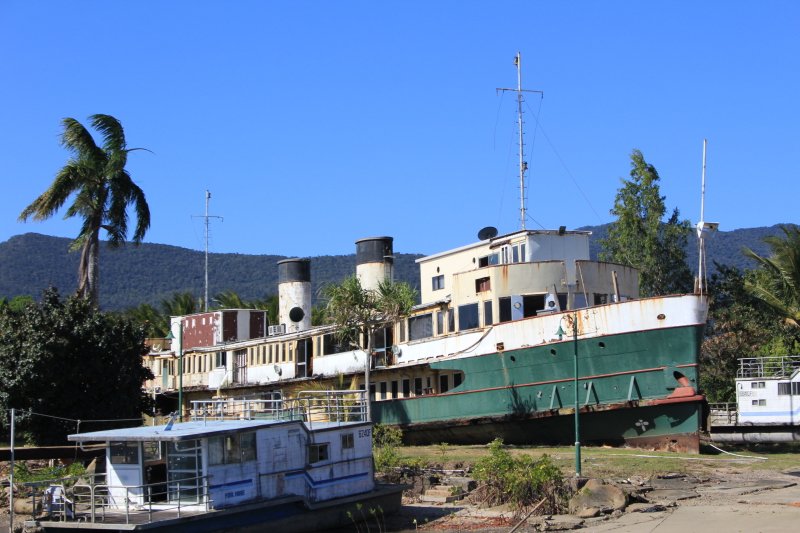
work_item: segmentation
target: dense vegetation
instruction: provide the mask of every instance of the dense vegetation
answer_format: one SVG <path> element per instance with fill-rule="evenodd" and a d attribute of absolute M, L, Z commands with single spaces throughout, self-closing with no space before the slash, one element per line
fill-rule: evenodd
<path fill-rule="evenodd" d="M 147 398 L 142 395 L 141 384 L 153 375 L 141 365 L 141 356 L 146 352 L 144 330 L 130 320 L 98 311 L 88 299 L 75 296 L 62 299 L 56 290 L 48 289 L 42 294 L 41 302 L 18 306 L 0 300 L 0 410 L 17 409 L 17 435 L 30 442 L 41 445 L 65 443 L 66 434 L 109 427 L 109 420 L 128 419 L 127 425 L 138 425 L 132 421 L 150 410 Z M 10 420 L 4 416 L 0 422 L 0 434 L 7 435 Z M 79 428 L 79 420 L 85 422 Z"/>

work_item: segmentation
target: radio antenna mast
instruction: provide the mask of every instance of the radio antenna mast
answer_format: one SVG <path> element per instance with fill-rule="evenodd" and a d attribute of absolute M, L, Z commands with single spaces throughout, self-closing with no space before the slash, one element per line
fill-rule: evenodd
<path fill-rule="evenodd" d="M 210 233 L 209 229 L 210 219 L 213 218 L 223 221 L 223 217 L 214 215 L 209 215 L 209 203 L 211 196 L 210 190 L 205 190 L 205 214 L 201 216 L 204 220 L 205 261 L 205 267 L 204 271 L 205 275 L 204 294 L 204 312 L 208 311 L 209 305 L 208 286 L 209 288 L 208 267 L 208 258 L 209 236 Z"/>
<path fill-rule="evenodd" d="M 537 93 L 543 95 L 543 91 L 535 90 L 526 90 L 522 89 L 521 76 L 521 53 L 519 52 L 515 56 L 514 63 L 517 69 L 517 88 L 496 88 L 497 92 L 513 91 L 517 93 L 518 148 L 519 160 L 519 177 L 520 199 L 520 229 L 524 230 L 526 226 L 526 212 L 525 173 L 529 169 L 524 157 L 523 115 L 523 92 Z"/>

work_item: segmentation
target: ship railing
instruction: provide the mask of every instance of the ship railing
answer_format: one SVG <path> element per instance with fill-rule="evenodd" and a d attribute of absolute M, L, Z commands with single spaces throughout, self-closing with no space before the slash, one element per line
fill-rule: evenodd
<path fill-rule="evenodd" d="M 265 398 L 233 398 L 192 401 L 190 414 L 192 419 L 209 420 L 223 420 L 254 419 L 262 418 L 282 420 L 292 415 L 288 411 L 280 393 L 274 393 Z"/>
<path fill-rule="evenodd" d="M 800 367 L 800 355 L 789 355 L 785 356 L 768 356 L 749 358 L 741 358 L 737 374 L 737 378 L 787 378 L 792 376 Z"/>
<path fill-rule="evenodd" d="M 317 390 L 313 391 L 302 391 L 294 398 L 284 398 L 279 395 L 273 398 L 237 398 L 191 401 L 191 419 L 196 420 L 240 420 L 244 419 L 301 420 L 311 423 L 318 422 L 359 422 L 366 421 L 366 390 Z"/>
<path fill-rule="evenodd" d="M 317 391 L 301 391 L 296 398 L 287 401 L 291 403 L 294 410 L 301 415 L 304 420 L 311 425 L 315 422 L 338 423 L 367 421 L 366 408 L 366 390 L 319 390 Z"/>
<path fill-rule="evenodd" d="M 738 424 L 738 412 L 737 403 L 733 402 L 726 402 L 724 403 L 709 403 L 709 409 L 708 424 L 710 427 L 721 426 L 730 426 Z"/>
<path fill-rule="evenodd" d="M 208 475 L 182 479 L 178 481 L 167 481 L 133 486 L 108 484 L 97 480 L 104 479 L 105 475 L 81 477 L 73 486 L 63 480 L 37 482 L 38 488 L 32 492 L 33 508 L 42 510 L 43 514 L 51 520 L 68 522 L 107 523 L 149 523 L 168 518 L 180 517 L 187 512 L 209 511 L 212 503 L 209 494 Z"/>

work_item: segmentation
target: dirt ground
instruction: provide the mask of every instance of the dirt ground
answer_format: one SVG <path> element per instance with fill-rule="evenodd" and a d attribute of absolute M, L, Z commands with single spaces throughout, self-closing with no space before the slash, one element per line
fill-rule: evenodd
<path fill-rule="evenodd" d="M 507 532 L 519 524 L 517 532 L 552 531 L 579 529 L 590 531 L 663 531 L 780 531 L 795 530 L 800 518 L 800 458 L 798 454 L 797 467 L 787 469 L 751 468 L 749 463 L 703 464 L 679 473 L 652 476 L 632 475 L 625 478 L 604 478 L 636 496 L 632 499 L 643 500 L 629 505 L 625 511 L 604 514 L 596 518 L 580 519 L 569 515 L 553 516 L 532 516 L 522 522 L 509 507 L 484 508 L 465 499 L 446 504 L 422 503 L 418 494 L 405 497 L 401 511 L 386 518 L 379 524 L 370 522 L 347 528 L 339 531 L 376 531 L 397 532 L 430 531 L 440 533 L 468 531 Z M 0 533 L 8 531 L 7 495 L 1 490 L 3 501 L 0 505 Z M 756 521 L 748 525 L 747 520 Z"/>

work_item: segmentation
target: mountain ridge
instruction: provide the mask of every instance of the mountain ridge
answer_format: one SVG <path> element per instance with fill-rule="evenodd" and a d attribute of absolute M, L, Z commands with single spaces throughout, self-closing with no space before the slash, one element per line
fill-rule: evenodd
<path fill-rule="evenodd" d="M 157 306 L 177 292 L 190 292 L 196 295 L 203 295 L 204 273 L 204 252 L 158 243 L 129 244 L 112 250 L 103 242 L 100 257 L 100 306 L 106 310 L 120 310 L 146 303 Z M 73 292 L 77 285 L 78 252 L 68 252 L 72 239 L 25 232 L 0 243 L 0 298 L 28 295 L 38 298 L 44 288 L 55 285 L 64 295 Z M 259 299 L 277 293 L 277 262 L 289 257 L 275 254 L 253 255 L 230 253 L 209 253 L 210 296 L 227 291 L 234 291 L 245 300 Z M 754 263 L 741 253 L 742 247 L 749 247 L 762 256 L 769 253 L 769 247 L 762 241 L 765 236 L 782 235 L 780 224 L 768 227 L 748 228 L 718 232 L 706 243 L 709 271 L 717 263 L 744 269 L 754 267 Z M 311 256 L 312 288 L 315 296 L 326 283 L 338 281 L 355 272 L 355 254 Z M 395 253 L 395 279 L 407 282 L 419 289 L 418 269 L 415 262 L 422 254 Z M 590 239 L 590 255 L 596 258 L 600 248 L 599 240 L 606 235 L 608 225 L 576 228 L 592 232 Z M 687 261 L 694 272 L 697 267 L 698 257 L 696 239 L 690 238 L 687 248 Z"/>

